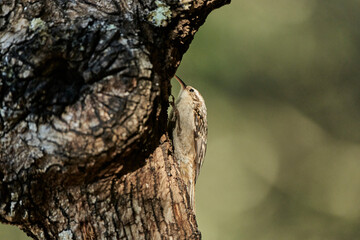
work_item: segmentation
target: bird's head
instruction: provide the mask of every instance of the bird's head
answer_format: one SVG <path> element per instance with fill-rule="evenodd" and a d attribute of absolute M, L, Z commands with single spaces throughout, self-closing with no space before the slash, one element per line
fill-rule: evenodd
<path fill-rule="evenodd" d="M 191 86 L 186 85 L 179 77 L 175 75 L 174 77 L 176 78 L 179 83 L 181 87 L 178 98 L 178 102 L 179 101 L 183 99 L 185 100 L 185 99 L 189 101 L 190 99 L 195 103 L 204 103 L 204 100 L 201 94 L 196 89 Z"/>

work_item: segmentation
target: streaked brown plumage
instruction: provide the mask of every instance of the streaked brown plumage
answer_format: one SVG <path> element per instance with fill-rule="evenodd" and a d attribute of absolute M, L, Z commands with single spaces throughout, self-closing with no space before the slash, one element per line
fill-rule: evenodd
<path fill-rule="evenodd" d="M 179 77 L 175 76 L 181 86 L 180 92 L 173 110 L 170 116 L 170 121 L 172 121 L 174 125 L 172 132 L 175 157 L 178 163 L 190 197 L 191 206 L 195 209 L 195 184 L 198 178 L 200 171 L 200 169 L 203 163 L 206 151 L 208 129 L 207 128 L 207 109 L 203 98 L 199 92 L 194 88 L 185 84 Z"/>

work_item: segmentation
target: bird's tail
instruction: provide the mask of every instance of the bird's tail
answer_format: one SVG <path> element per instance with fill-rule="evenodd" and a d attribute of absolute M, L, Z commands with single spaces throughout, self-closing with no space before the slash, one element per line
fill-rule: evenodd
<path fill-rule="evenodd" d="M 196 212 L 195 203 L 195 183 L 192 181 L 191 180 L 187 186 L 188 186 L 188 192 L 190 199 L 190 205 L 192 209 L 193 209 L 195 213 Z"/>

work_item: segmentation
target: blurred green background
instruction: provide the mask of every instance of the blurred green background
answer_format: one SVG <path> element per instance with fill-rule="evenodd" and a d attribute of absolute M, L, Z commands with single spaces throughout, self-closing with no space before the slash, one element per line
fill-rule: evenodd
<path fill-rule="evenodd" d="M 189 50 L 185 55 L 177 74 L 202 93 L 207 103 L 209 128 L 207 156 L 198 181 L 196 193 L 197 220 L 204 239 L 279 240 L 345 240 L 360 239 L 360 42 L 360 3 L 354 0 L 339 1 L 299 0 L 255 0 L 249 1 L 233 0 L 231 4 L 213 12 L 197 34 Z M 178 87 L 173 92 L 177 97 Z"/>
<path fill-rule="evenodd" d="M 197 34 L 177 73 L 185 81 L 199 90 L 207 101 L 209 126 L 208 151 L 197 186 L 197 220 L 204 239 L 279 240 L 345 240 L 360 239 L 360 27 L 360 5 L 358 0 L 335 1 L 305 0 L 254 0 L 250 1 L 234 0 L 230 4 L 213 12 Z M 0 225 L 0 239 L 26 239 L 22 233 L 12 227 Z M 175 97 L 180 89 L 173 79 Z"/>

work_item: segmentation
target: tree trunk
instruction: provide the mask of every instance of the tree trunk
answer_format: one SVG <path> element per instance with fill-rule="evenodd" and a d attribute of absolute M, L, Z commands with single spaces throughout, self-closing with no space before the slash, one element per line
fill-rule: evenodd
<path fill-rule="evenodd" d="M 202 25 L 210 11 L 230 1 L 228 0 L 165 1 L 134 0 L 113 1 L 5 0 L 0 2 L 0 108 L 0 221 L 18 226 L 34 239 L 200 239 L 194 211 L 190 207 L 187 192 L 173 158 L 172 146 L 167 134 L 167 112 L 170 89 L 169 80 L 173 75 L 198 28 Z"/>

